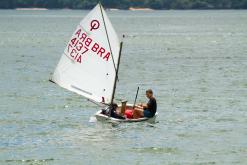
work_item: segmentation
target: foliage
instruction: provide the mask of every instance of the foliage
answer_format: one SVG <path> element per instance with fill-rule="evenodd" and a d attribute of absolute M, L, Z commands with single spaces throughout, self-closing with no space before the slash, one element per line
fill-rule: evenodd
<path fill-rule="evenodd" d="M 101 2 L 105 8 L 112 8 L 127 9 L 130 7 L 153 8 L 154 9 L 247 9 L 247 0 L 101 0 Z M 83 9 L 89 9 L 96 5 L 99 0 L 0 0 L 0 8 L 4 9 L 19 8 L 35 7 L 48 8 L 60 8 Z"/>

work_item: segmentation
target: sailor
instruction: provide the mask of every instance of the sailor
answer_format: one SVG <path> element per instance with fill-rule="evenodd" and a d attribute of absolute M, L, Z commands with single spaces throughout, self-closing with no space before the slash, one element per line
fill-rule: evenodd
<path fill-rule="evenodd" d="M 118 105 L 116 103 L 112 103 L 114 104 L 110 105 L 109 109 L 110 111 L 110 116 L 114 118 L 121 119 L 125 119 L 125 118 L 121 113 L 117 111 Z"/>
<path fill-rule="evenodd" d="M 137 105 L 138 106 L 135 106 L 133 113 L 133 118 L 136 119 L 141 117 L 145 117 L 150 118 L 154 116 L 156 112 L 157 107 L 156 100 L 153 95 L 153 91 L 151 89 L 147 89 L 149 90 L 146 90 L 146 96 L 149 100 L 147 104 L 142 103 Z"/>

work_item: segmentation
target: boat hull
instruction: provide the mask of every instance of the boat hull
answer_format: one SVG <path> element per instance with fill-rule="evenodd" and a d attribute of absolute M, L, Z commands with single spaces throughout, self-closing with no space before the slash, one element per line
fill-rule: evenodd
<path fill-rule="evenodd" d="M 102 114 L 102 110 L 98 110 L 100 111 L 96 112 L 95 116 L 97 120 L 97 121 L 106 122 L 141 122 L 146 121 L 151 122 L 155 122 L 156 116 L 157 118 L 158 113 L 156 111 L 156 114 L 151 118 L 144 117 L 136 119 L 128 119 L 130 118 L 123 119 L 119 119 L 111 117 L 107 116 L 109 115 Z M 127 105 L 127 107 L 129 107 L 132 105 Z M 117 107 L 119 108 L 122 106 Z"/>

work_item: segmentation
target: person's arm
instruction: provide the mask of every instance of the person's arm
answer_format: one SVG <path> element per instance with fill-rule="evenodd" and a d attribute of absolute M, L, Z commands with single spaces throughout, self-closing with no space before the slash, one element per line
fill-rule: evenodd
<path fill-rule="evenodd" d="M 136 103 L 135 107 L 140 108 L 142 108 L 141 103 L 137 104 Z"/>
<path fill-rule="evenodd" d="M 147 108 L 147 104 L 143 103 L 140 103 L 138 104 L 134 107 L 141 108 L 142 109 Z"/>
<path fill-rule="evenodd" d="M 146 103 L 142 103 L 141 106 L 144 108 L 148 108 L 148 105 Z"/>

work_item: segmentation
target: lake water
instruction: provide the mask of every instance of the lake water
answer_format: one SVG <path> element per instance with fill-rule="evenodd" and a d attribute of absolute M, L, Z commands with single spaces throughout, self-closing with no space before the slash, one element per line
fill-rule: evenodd
<path fill-rule="evenodd" d="M 117 124 L 105 124 L 97 122 L 89 122 L 91 117 L 99 108 L 78 95 L 63 89 L 47 81 L 55 68 L 68 40 L 79 22 L 89 12 L 77 10 L 22 11 L 8 10 L 0 10 L 0 123 L 0 164 L 23 164 L 27 165 L 38 164 L 66 165 L 71 164 L 117 164 L 121 165 L 132 164 L 140 165 L 175 164 L 206 164 L 247 164 L 247 10 L 182 11 L 111 11 L 107 12 L 119 36 L 125 34 L 123 50 L 116 96 L 133 102 L 137 86 L 140 86 L 138 101 L 145 102 L 145 91 L 148 87 L 153 89 L 158 102 L 158 108 L 159 116 L 154 124 L 145 123 Z"/>

